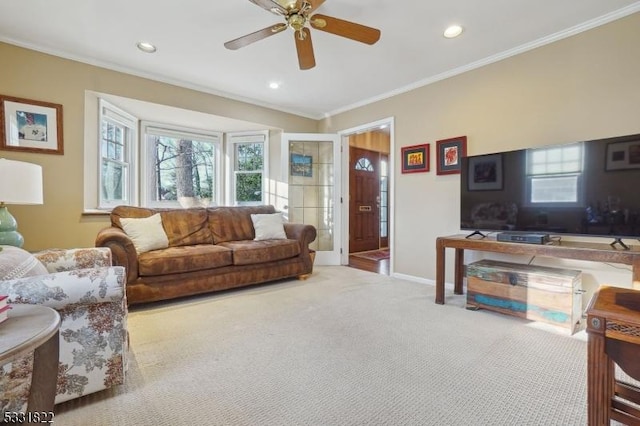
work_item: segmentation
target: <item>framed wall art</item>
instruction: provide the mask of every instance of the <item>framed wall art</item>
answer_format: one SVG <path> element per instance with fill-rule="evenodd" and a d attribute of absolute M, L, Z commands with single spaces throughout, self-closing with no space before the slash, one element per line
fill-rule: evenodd
<path fill-rule="evenodd" d="M 0 95 L 0 149 L 4 150 L 21 151 L 63 155 L 62 105 L 51 103 Z"/>
<path fill-rule="evenodd" d="M 460 174 L 461 162 L 462 157 L 466 156 L 466 136 L 461 136 L 457 137 L 436 141 L 437 159 L 437 175 L 454 174 Z"/>
<path fill-rule="evenodd" d="M 290 175 L 293 176 L 312 177 L 312 156 L 307 155 L 295 154 L 290 154 Z"/>
<path fill-rule="evenodd" d="M 493 154 L 489 155 L 474 157 L 469 157 L 468 164 L 468 191 L 499 190 L 503 190 L 503 163 L 502 154 Z"/>
<path fill-rule="evenodd" d="M 429 172 L 430 157 L 429 154 L 430 148 L 430 144 L 421 144 L 412 146 L 402 147 L 402 173 Z"/>
<path fill-rule="evenodd" d="M 640 138 L 632 140 L 608 143 L 606 147 L 606 158 L 605 171 L 623 170 L 636 169 L 640 168 Z"/>

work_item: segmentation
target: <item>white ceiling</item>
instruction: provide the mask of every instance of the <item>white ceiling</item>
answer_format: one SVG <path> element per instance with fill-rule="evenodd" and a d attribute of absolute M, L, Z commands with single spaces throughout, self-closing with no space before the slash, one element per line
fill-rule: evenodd
<path fill-rule="evenodd" d="M 527 50 L 639 11 L 640 0 L 457 0 L 439 1 L 411 0 L 327 0 L 317 11 L 321 13 L 378 28 L 382 34 L 379 43 L 370 46 L 312 29 L 312 37 L 317 67 L 302 72 L 298 67 L 293 35 L 291 29 L 235 51 L 224 49 L 224 42 L 282 21 L 279 17 L 260 8 L 247 0 L 183 0 L 179 1 L 131 0 L 21 0 L 0 2 L 0 41 L 108 68 L 246 101 L 312 118 L 320 118 L 399 93 Z M 450 40 L 441 36 L 445 27 L 453 23 L 461 24 L 466 31 L 459 38 Z M 151 41 L 159 48 L 155 54 L 142 53 L 135 47 L 139 40 Z M 268 87 L 271 81 L 281 82 L 281 87 L 275 91 Z"/>

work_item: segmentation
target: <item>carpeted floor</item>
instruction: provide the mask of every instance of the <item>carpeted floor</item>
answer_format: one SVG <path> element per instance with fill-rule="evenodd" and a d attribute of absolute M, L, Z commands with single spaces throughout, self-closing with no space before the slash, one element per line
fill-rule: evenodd
<path fill-rule="evenodd" d="M 586 425 L 586 339 L 583 331 L 571 337 L 551 327 L 541 327 L 523 320 L 486 311 L 464 310 L 464 297 L 447 293 L 447 305 L 434 305 L 434 287 L 344 267 L 317 267 L 309 281 L 296 280 L 132 309 L 129 318 L 131 348 L 127 384 L 56 406 L 55 426 L 80 425 L 518 425 Z"/>

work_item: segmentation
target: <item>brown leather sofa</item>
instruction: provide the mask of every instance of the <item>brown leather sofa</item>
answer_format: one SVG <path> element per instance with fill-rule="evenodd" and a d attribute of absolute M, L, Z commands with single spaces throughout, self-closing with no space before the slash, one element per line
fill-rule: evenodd
<path fill-rule="evenodd" d="M 96 247 L 108 247 L 112 250 L 114 264 L 125 266 L 127 279 L 126 292 L 129 305 L 133 304 L 156 301 L 226 289 L 293 277 L 304 279 L 312 273 L 313 261 L 309 244 L 316 239 L 316 229 L 311 225 L 284 223 L 287 239 L 254 241 L 255 234 L 251 214 L 264 214 L 275 213 L 274 206 L 249 206 L 177 209 L 155 209 L 124 206 L 117 206 L 111 213 L 111 226 L 100 230 L 95 241 Z M 132 241 L 122 228 L 120 218 L 145 218 L 160 213 L 169 244 L 167 248 L 149 251 L 138 254 Z"/>

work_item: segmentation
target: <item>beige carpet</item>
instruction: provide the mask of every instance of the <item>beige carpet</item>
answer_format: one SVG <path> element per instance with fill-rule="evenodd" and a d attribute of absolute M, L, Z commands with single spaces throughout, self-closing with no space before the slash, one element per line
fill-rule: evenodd
<path fill-rule="evenodd" d="M 464 310 L 464 296 L 454 296 L 448 290 L 446 306 L 434 305 L 434 287 L 343 267 L 317 267 L 309 281 L 289 281 L 135 309 L 129 315 L 131 347 L 129 372 L 126 385 L 56 406 L 55 426 L 78 425 L 474 425 L 586 425 L 586 344 L 583 332 L 571 337 L 550 327 L 541 328 L 523 320 L 486 311 Z"/>

